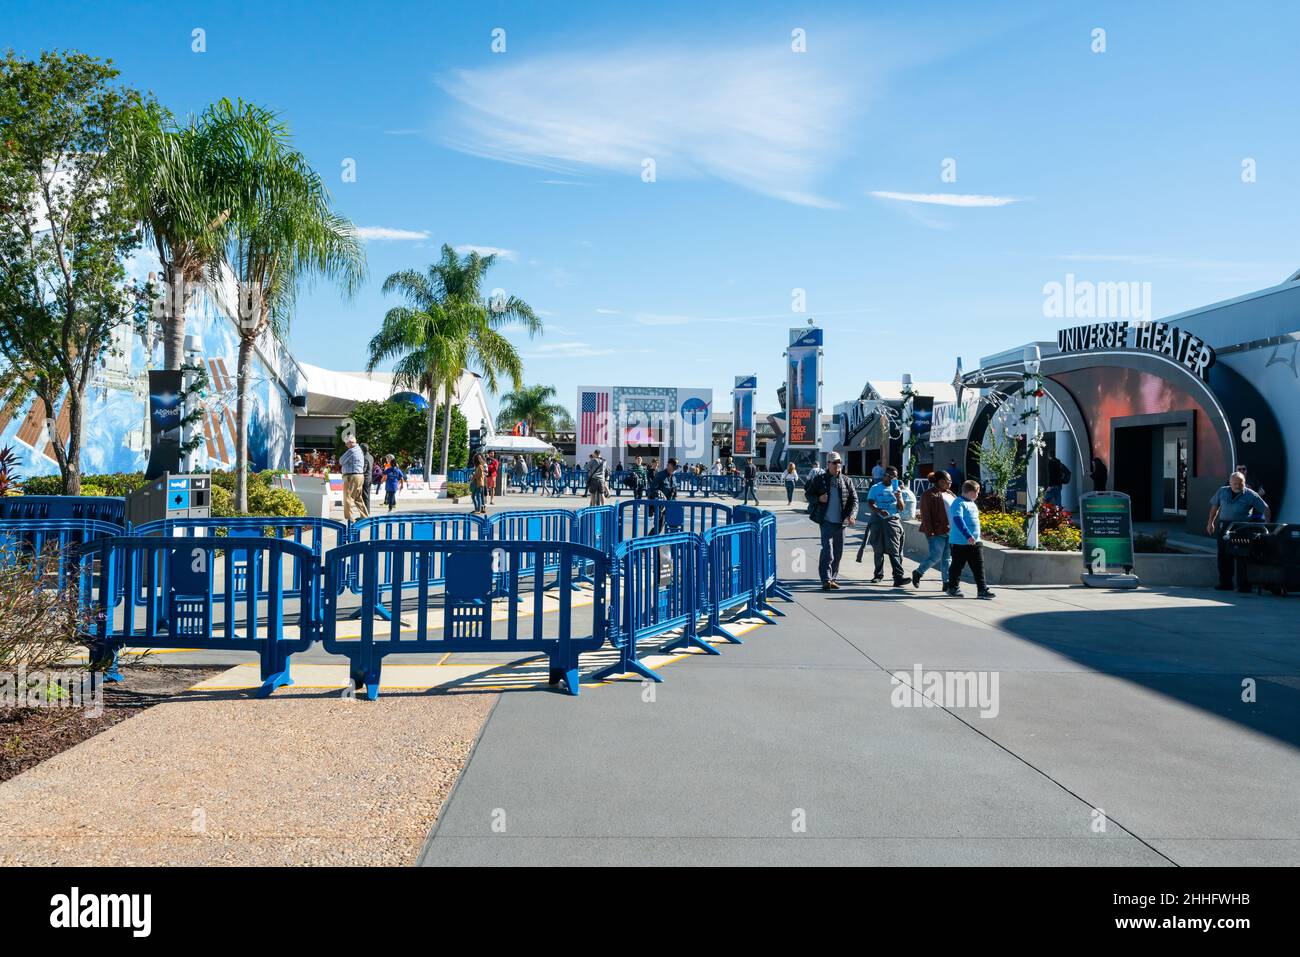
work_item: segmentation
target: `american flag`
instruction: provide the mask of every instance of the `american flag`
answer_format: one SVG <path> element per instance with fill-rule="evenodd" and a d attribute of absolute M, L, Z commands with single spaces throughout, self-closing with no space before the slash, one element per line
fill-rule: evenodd
<path fill-rule="evenodd" d="M 582 392 L 580 404 L 580 422 L 579 443 L 591 445 L 607 445 L 605 434 L 609 408 L 607 392 Z"/>

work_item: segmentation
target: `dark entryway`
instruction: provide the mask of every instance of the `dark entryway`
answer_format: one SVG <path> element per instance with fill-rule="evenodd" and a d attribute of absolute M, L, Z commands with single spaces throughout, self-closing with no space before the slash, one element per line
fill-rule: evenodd
<path fill-rule="evenodd" d="M 1190 415 L 1160 415 L 1147 417 L 1131 417 L 1113 422 L 1112 447 L 1112 488 L 1130 495 L 1133 521 L 1185 521 L 1188 513 L 1188 490 L 1192 457 Z"/>

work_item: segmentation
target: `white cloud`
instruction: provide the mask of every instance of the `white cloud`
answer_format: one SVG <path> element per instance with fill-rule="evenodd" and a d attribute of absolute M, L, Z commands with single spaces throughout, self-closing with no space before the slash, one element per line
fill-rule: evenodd
<path fill-rule="evenodd" d="M 870 195 L 877 198 L 903 202 L 966 208 L 999 207 L 1023 201 L 1022 197 L 998 196 L 975 194 L 925 193 L 908 193 L 888 191 L 872 191 Z"/>
<path fill-rule="evenodd" d="M 428 239 L 430 235 L 428 231 L 417 231 L 378 226 L 363 226 L 356 229 L 357 234 L 361 239 L 369 241 L 416 241 Z"/>
<path fill-rule="evenodd" d="M 516 263 L 519 255 L 514 250 L 490 246 L 484 246 L 469 244 L 464 244 L 455 247 L 455 251 L 463 255 L 472 252 L 476 252 L 481 256 L 495 255 L 499 259 Z"/>
<path fill-rule="evenodd" d="M 619 310 L 603 308 L 596 308 L 595 312 L 600 315 L 622 315 L 622 312 Z"/>
<path fill-rule="evenodd" d="M 565 173 L 591 166 L 640 179 L 644 158 L 655 160 L 657 182 L 688 177 L 713 177 L 762 194 L 805 205 L 824 207 L 836 205 L 815 192 L 818 179 L 843 152 L 855 113 L 864 96 L 861 58 L 847 58 L 822 47 L 817 56 L 793 55 L 786 44 L 779 42 L 720 50 L 709 46 L 676 50 L 627 47 L 512 60 L 509 64 L 453 72 L 439 82 L 460 107 L 445 142 L 453 148 L 474 155 Z"/>
<path fill-rule="evenodd" d="M 615 350 L 608 348 L 598 349 L 585 342 L 567 342 L 541 345 L 530 352 L 524 354 L 524 358 L 551 359 L 564 359 L 587 358 L 614 354 Z"/>

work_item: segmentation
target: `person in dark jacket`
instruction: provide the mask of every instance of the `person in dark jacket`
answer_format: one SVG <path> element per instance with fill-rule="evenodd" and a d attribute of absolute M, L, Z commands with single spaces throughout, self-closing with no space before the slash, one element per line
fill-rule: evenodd
<path fill-rule="evenodd" d="M 1098 457 L 1092 458 L 1090 474 L 1094 491 L 1106 491 L 1108 478 L 1108 469 L 1104 462 Z"/>
<path fill-rule="evenodd" d="M 930 486 L 922 495 L 918 507 L 920 530 L 927 538 L 928 548 L 927 558 L 912 572 L 912 585 L 918 588 L 924 573 L 931 568 L 938 568 L 941 573 L 941 584 L 945 589 L 951 560 L 948 509 L 956 498 L 951 491 L 952 483 L 948 473 L 941 470 L 929 475 Z"/>
<path fill-rule="evenodd" d="M 839 590 L 840 586 L 836 581 L 844 549 L 844 528 L 854 525 L 857 508 L 857 493 L 848 477 L 843 474 L 841 458 L 838 453 L 830 453 L 827 462 L 827 471 L 814 477 L 807 485 L 806 495 L 812 506 L 810 516 L 820 527 L 821 546 L 818 569 L 823 591 Z"/>
<path fill-rule="evenodd" d="M 668 458 L 666 467 L 656 472 L 650 482 L 647 494 L 647 498 L 651 500 L 657 500 L 661 498 L 667 500 L 675 499 L 677 490 L 675 476 L 678 469 L 678 463 L 676 458 Z M 660 507 L 655 509 L 656 515 L 656 534 L 661 533 L 664 527 L 666 514 L 666 508 Z"/>

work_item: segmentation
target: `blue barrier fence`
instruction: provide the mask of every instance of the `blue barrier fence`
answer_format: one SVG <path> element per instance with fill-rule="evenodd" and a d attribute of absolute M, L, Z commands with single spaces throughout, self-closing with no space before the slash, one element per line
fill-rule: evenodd
<path fill-rule="evenodd" d="M 35 561 L 39 580 L 43 586 L 64 589 L 75 583 L 82 601 L 88 601 L 100 567 L 85 546 L 99 539 L 122 535 L 125 531 L 120 525 L 91 519 L 27 519 L 9 518 L 0 520 L 0 563 L 14 562 L 21 555 L 30 555 Z"/>
<path fill-rule="evenodd" d="M 684 531 L 702 534 L 705 530 L 732 522 L 732 507 L 721 503 L 657 499 L 642 499 L 621 502 L 616 506 L 618 511 L 617 526 L 620 542 L 665 531 Z"/>
<path fill-rule="evenodd" d="M 383 657 L 396 653 L 507 652 L 540 652 L 550 657 L 550 684 L 564 682 L 569 695 L 579 694 L 579 653 L 597 649 L 605 642 L 605 582 L 609 572 L 609 559 L 599 551 L 571 542 L 397 541 L 355 542 L 330 552 L 325 559 L 325 614 L 322 641 L 325 651 L 348 657 L 355 687 L 365 687 L 370 700 L 378 697 Z M 545 634 L 544 590 L 534 581 L 531 613 L 525 626 L 519 601 L 506 601 L 505 619 L 493 620 L 493 600 L 501 574 L 493 565 L 505 564 L 506 595 L 521 597 L 522 569 L 543 567 L 551 553 L 558 554 L 558 617 L 556 634 Z M 355 640 L 338 635 L 335 586 L 353 562 L 359 564 L 362 585 L 361 632 Z M 595 566 L 590 634 L 574 636 L 573 625 L 572 567 L 581 562 Z M 386 555 L 398 576 L 392 587 L 392 615 L 384 634 L 377 634 L 374 619 L 378 605 L 381 558 Z M 401 569 L 414 568 L 420 581 L 427 578 L 435 564 L 445 570 L 441 596 L 422 587 L 412 600 L 402 596 Z"/>
<path fill-rule="evenodd" d="M 633 673 L 658 683 L 663 679 L 641 662 L 638 643 L 681 628 L 681 634 L 660 648 L 661 653 L 690 645 L 715 656 L 718 651 L 695 634 L 701 610 L 699 585 L 702 578 L 703 545 L 700 536 L 686 531 L 622 542 L 615 549 L 610 591 L 609 634 L 611 643 L 619 652 L 618 661 L 595 674 L 593 680 L 618 674 Z"/>
<path fill-rule="evenodd" d="M 92 496 L 70 496 L 54 495 L 48 496 L 25 495 L 0 497 L 0 519 L 34 519 L 89 520 L 108 522 L 125 527 L 125 499 L 120 497 Z"/>
<path fill-rule="evenodd" d="M 479 515 L 429 512 L 425 513 L 399 513 L 362 519 L 349 528 L 349 542 L 398 541 L 476 541 L 491 538 L 491 529 L 487 519 Z M 397 589 L 405 588 L 411 590 L 445 584 L 445 571 L 438 560 L 417 570 L 413 567 L 397 568 L 392 563 L 403 561 L 410 553 L 391 551 L 385 552 L 379 571 L 377 613 L 386 619 L 389 614 L 385 601 Z M 357 595 L 361 595 L 360 562 L 354 562 L 338 587 L 345 587 Z"/>
<path fill-rule="evenodd" d="M 551 680 L 577 693 L 577 655 L 611 641 L 619 660 L 600 674 L 632 672 L 659 681 L 640 661 L 637 643 L 667 635 L 662 651 L 688 646 L 719 653 L 703 638 L 713 636 L 740 643 L 728 622 L 737 615 L 769 619 L 770 597 L 789 597 L 776 578 L 776 517 L 760 509 L 716 503 L 655 500 L 589 508 L 503 511 L 488 519 L 460 513 L 402 513 L 358 521 L 349 528 L 328 520 L 287 518 L 181 519 L 143 525 L 136 535 L 124 536 L 120 527 L 93 522 L 0 522 L 0 537 L 31 547 L 45 541 L 64 554 L 59 574 L 79 576 L 97 619 L 87 641 L 97 662 L 108 661 L 124 646 L 255 651 L 262 657 L 262 695 L 289 682 L 289 656 L 321 639 L 329 652 L 349 657 L 354 682 L 376 696 L 382 660 L 387 654 L 436 651 L 543 652 L 551 659 Z M 591 633 L 574 637 L 574 594 L 586 581 L 593 599 Z M 340 634 L 341 599 L 348 591 L 360 598 L 358 636 Z M 559 612 L 557 631 L 544 635 L 543 612 Z M 492 599 L 503 598 L 495 620 Z"/>
<path fill-rule="evenodd" d="M 290 516 L 271 517 L 241 516 L 227 517 L 165 519 L 139 525 L 132 530 L 133 535 L 193 538 L 264 538 L 291 542 L 306 547 L 317 560 L 327 551 L 347 542 L 349 527 L 335 520 L 313 517 Z M 233 549 L 227 557 L 232 571 L 230 580 L 238 593 L 243 593 L 249 581 L 255 584 L 257 598 L 268 598 L 273 585 L 267 578 L 269 566 L 256 564 L 253 556 Z M 143 605 L 148 599 L 144 575 L 136 575 L 140 590 L 133 595 L 133 603 Z M 219 603 L 225 600 L 224 578 L 219 578 L 214 583 L 218 589 L 211 597 Z M 309 568 L 293 565 L 293 575 L 320 571 L 318 563 Z M 166 587 L 169 568 L 165 566 L 159 570 L 161 587 Z M 288 584 L 290 590 L 297 591 L 305 584 L 294 577 Z"/>
<path fill-rule="evenodd" d="M 120 537 L 102 538 L 86 546 L 98 557 L 102 570 L 94 604 L 97 613 L 90 644 L 93 661 L 113 661 L 121 647 L 178 648 L 251 651 L 261 655 L 261 696 L 291 683 L 288 656 L 310 646 L 319 633 L 319 559 L 304 545 L 283 539 L 244 537 Z M 142 588 L 147 597 L 141 609 L 128 602 L 114 609 L 116 594 L 135 594 Z M 297 637 L 286 637 L 286 600 L 295 601 L 289 631 L 297 630 Z M 266 582 L 266 594 L 260 594 L 256 583 Z M 245 572 L 237 578 L 236 569 L 242 564 Z M 112 670 L 108 677 L 121 680 Z M 286 579 L 298 584 L 286 587 Z"/>
<path fill-rule="evenodd" d="M 758 526 L 750 521 L 708 529 L 702 536 L 707 558 L 704 567 L 707 572 L 707 596 L 708 634 L 717 635 L 732 643 L 740 644 L 742 640 L 725 626 L 723 619 L 738 614 L 757 617 L 771 624 L 771 619 L 761 606 L 762 583 L 760 571 L 755 560 L 759 553 L 757 546 Z"/>
<path fill-rule="evenodd" d="M 493 542 L 576 542 L 577 513 L 567 509 L 536 509 L 508 510 L 491 515 L 488 520 Z M 517 553 L 506 553 L 505 561 L 497 574 L 499 595 L 506 595 L 506 583 L 515 575 L 537 579 L 540 588 L 546 575 L 557 575 L 550 587 L 559 586 L 558 576 L 565 558 L 560 550 L 548 551 L 525 550 Z M 522 566 L 515 568 L 512 562 L 524 562 Z M 578 584 L 570 579 L 570 586 L 576 588 Z"/>

